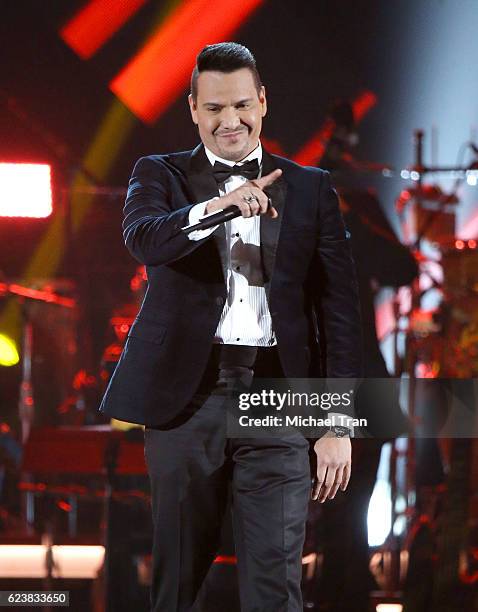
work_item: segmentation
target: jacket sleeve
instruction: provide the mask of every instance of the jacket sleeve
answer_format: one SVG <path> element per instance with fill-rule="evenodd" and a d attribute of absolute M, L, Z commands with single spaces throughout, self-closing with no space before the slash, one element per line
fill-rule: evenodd
<path fill-rule="evenodd" d="M 329 173 L 323 171 L 319 188 L 319 232 L 314 275 L 316 279 L 314 295 L 317 315 L 322 358 L 324 363 L 326 376 L 332 378 L 360 378 L 363 374 L 363 363 L 359 297 L 354 263 L 351 255 L 350 236 L 346 231 L 340 211 L 337 194 L 331 186 Z"/>
<path fill-rule="evenodd" d="M 160 160 L 149 157 L 144 157 L 139 159 L 134 168 L 129 184 L 124 208 L 123 233 L 125 243 L 129 251 L 140 263 L 148 265 L 162 265 L 176 260 L 187 255 L 202 244 L 204 240 L 191 240 L 182 232 L 181 227 L 187 226 L 190 209 L 197 203 L 192 203 L 179 209 L 172 209 L 171 204 L 169 183 L 174 177 L 168 177 L 169 172 L 165 165 Z"/>

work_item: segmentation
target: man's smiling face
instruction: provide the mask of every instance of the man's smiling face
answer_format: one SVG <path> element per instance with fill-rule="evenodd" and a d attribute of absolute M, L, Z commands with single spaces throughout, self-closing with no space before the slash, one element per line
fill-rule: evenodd
<path fill-rule="evenodd" d="M 202 141 L 206 147 L 219 157 L 232 161 L 239 161 L 246 157 L 257 146 L 262 126 L 262 118 L 266 113 L 267 107 L 264 86 L 258 93 L 252 72 L 247 68 L 242 68 L 230 73 L 226 73 L 215 71 L 204 71 L 199 74 L 197 82 L 197 97 L 196 101 L 189 95 L 189 102 L 193 122 L 198 125 L 199 133 Z"/>

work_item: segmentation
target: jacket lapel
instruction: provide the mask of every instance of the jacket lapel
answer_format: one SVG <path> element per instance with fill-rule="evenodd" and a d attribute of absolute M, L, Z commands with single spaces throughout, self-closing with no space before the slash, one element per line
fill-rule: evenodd
<path fill-rule="evenodd" d="M 266 292 L 269 296 L 271 278 L 273 274 L 279 237 L 286 201 L 287 184 L 282 175 L 269 187 L 264 190 L 270 198 L 274 207 L 278 213 L 278 217 L 273 219 L 267 215 L 261 216 L 260 227 L 261 252 L 263 267 Z M 263 149 L 263 159 L 261 176 L 265 176 L 277 168 L 277 166 L 272 156 Z"/>
<path fill-rule="evenodd" d="M 204 147 L 201 143 L 192 152 L 189 165 L 186 171 L 187 182 L 193 197 L 196 202 L 203 202 L 219 195 L 218 185 L 212 173 L 212 167 L 205 153 Z M 223 223 L 212 235 L 218 249 L 221 262 L 227 262 L 227 246 L 225 230 L 225 226 Z M 223 269 L 224 278 L 226 278 L 226 271 Z"/>

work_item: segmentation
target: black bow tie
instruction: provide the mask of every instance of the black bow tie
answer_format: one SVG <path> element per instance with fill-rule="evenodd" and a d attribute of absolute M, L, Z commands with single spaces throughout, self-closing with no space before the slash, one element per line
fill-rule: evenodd
<path fill-rule="evenodd" d="M 220 183 L 225 181 L 234 175 L 241 175 L 249 180 L 257 178 L 259 171 L 259 164 L 257 158 L 240 165 L 230 166 L 217 161 L 214 163 L 213 170 L 213 174 L 217 182 Z"/>

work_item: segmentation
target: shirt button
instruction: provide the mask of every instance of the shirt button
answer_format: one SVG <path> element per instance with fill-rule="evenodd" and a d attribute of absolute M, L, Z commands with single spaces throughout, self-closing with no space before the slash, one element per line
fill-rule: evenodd
<path fill-rule="evenodd" d="M 236 341 L 240 341 L 240 338 L 236 338 Z"/>
<path fill-rule="evenodd" d="M 240 237 L 238 236 L 241 234 L 237 233 L 235 235 L 236 237 Z"/>
<path fill-rule="evenodd" d="M 237 266 L 236 269 L 238 272 L 240 270 L 240 266 Z"/>
<path fill-rule="evenodd" d="M 239 301 L 242 303 L 243 301 L 242 297 Z"/>

